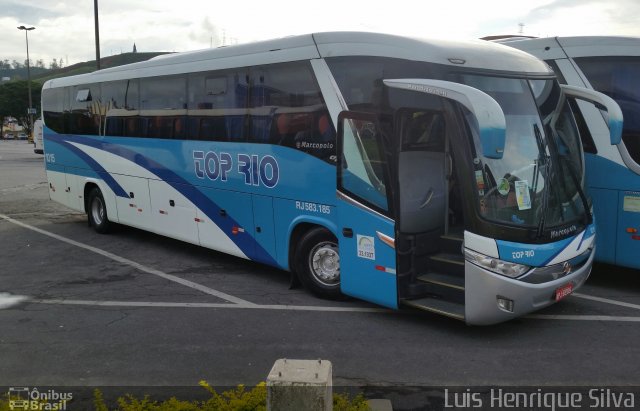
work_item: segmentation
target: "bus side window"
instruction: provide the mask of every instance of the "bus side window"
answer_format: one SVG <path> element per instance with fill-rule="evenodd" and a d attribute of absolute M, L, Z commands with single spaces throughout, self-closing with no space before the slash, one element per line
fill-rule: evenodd
<path fill-rule="evenodd" d="M 629 154 L 636 163 L 640 165 L 640 116 L 636 115 L 640 102 L 640 78 L 637 74 L 640 67 L 640 57 L 633 56 L 609 57 L 580 57 L 574 59 L 589 81 L 594 89 L 607 95 L 615 100 L 619 105 L 624 117 L 622 139 Z"/>
<path fill-rule="evenodd" d="M 188 81 L 187 106 L 188 127 L 187 138 L 194 140 L 221 141 L 233 141 L 240 142 L 246 140 L 245 126 L 247 115 L 247 96 L 248 92 L 247 77 L 244 69 L 190 74 Z"/>
<path fill-rule="evenodd" d="M 250 142 L 277 144 L 297 149 L 322 159 L 327 159 L 335 154 L 335 129 L 329 117 L 317 83 L 308 62 L 292 62 L 258 67 L 250 70 L 251 78 L 250 103 Z"/>
<path fill-rule="evenodd" d="M 580 137 L 583 147 L 584 152 L 587 153 L 597 154 L 597 149 L 589 128 L 579 107 L 575 99 L 568 99 L 571 109 L 574 115 L 575 120 L 579 131 Z"/>
<path fill-rule="evenodd" d="M 86 85 L 75 86 L 71 88 L 70 101 L 70 122 L 69 126 L 71 134 L 86 135 L 97 135 L 101 134 L 101 120 L 102 104 L 100 87 L 99 83 L 98 84 Z"/>
<path fill-rule="evenodd" d="M 140 80 L 140 101 L 141 117 L 143 121 L 143 125 L 142 129 L 143 137 L 171 139 L 172 138 L 184 138 L 184 128 L 179 121 L 185 114 L 187 106 L 186 100 L 187 86 L 186 76 L 163 76 L 161 77 L 144 78 Z"/>
<path fill-rule="evenodd" d="M 138 96 L 138 79 L 126 80 L 106 82 L 101 84 L 102 98 L 102 102 L 106 116 L 104 135 L 109 136 L 115 136 L 136 137 L 140 136 L 139 129 L 139 122 L 138 109 L 139 105 Z"/>
<path fill-rule="evenodd" d="M 367 120 L 344 119 L 343 146 L 343 163 L 339 185 L 346 191 L 353 194 L 375 208 L 385 212 L 389 211 L 385 182 L 384 169 L 386 162 L 380 145 L 378 129 L 374 123 Z"/>
<path fill-rule="evenodd" d="M 44 120 L 45 123 L 49 128 L 58 133 L 66 133 L 67 131 L 64 114 L 69 108 L 65 107 L 68 103 L 64 97 L 66 92 L 69 92 L 64 88 L 51 88 L 42 90 L 42 100 Z"/>

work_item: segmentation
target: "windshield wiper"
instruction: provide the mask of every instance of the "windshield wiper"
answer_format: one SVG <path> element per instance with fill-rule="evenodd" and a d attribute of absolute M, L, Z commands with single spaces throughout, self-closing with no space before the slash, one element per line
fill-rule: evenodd
<path fill-rule="evenodd" d="M 549 192 L 551 188 L 550 179 L 553 175 L 551 169 L 552 171 L 552 162 L 548 161 L 548 156 L 545 161 L 544 180 L 545 185 L 543 193 L 542 202 L 542 214 L 537 228 L 537 232 L 536 237 L 541 238 L 544 231 L 544 227 L 547 211 L 549 200 Z"/>
<path fill-rule="evenodd" d="M 534 178 L 532 186 L 533 195 L 534 199 L 537 192 L 537 187 L 539 179 L 538 176 L 538 172 L 541 166 L 543 166 L 546 160 L 545 149 L 545 145 L 538 125 L 534 123 L 533 125 L 536 141 L 538 148 L 538 158 L 535 165 L 534 172 Z"/>
<path fill-rule="evenodd" d="M 589 225 L 593 221 L 593 217 L 591 211 L 587 197 L 582 187 L 581 181 L 579 181 L 577 176 L 577 172 L 572 161 L 567 160 L 569 174 L 574 184 L 581 199 L 585 213 L 584 215 L 585 225 Z M 553 128 L 551 131 L 556 138 L 561 138 Z M 565 144 L 563 140 L 563 144 Z"/>
<path fill-rule="evenodd" d="M 537 229 L 536 237 L 540 238 L 543 233 L 549 198 L 549 193 L 550 188 L 549 179 L 551 167 L 551 162 L 549 161 L 549 157 L 546 153 L 546 146 L 540 130 L 537 124 L 533 123 L 533 127 L 539 153 L 537 163 L 537 169 L 535 170 L 533 188 L 533 195 L 536 195 L 537 191 L 539 168 L 544 165 L 544 173 L 543 177 L 545 186 L 542 195 L 542 214 Z"/>

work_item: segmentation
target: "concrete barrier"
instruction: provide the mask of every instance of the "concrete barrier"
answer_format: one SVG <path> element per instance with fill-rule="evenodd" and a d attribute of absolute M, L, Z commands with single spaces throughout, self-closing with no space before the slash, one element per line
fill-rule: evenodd
<path fill-rule="evenodd" d="M 333 405 L 332 380 L 332 365 L 330 361 L 322 360 L 301 360 L 279 359 L 274 364 L 267 378 L 267 410 L 274 411 L 332 411 Z"/>

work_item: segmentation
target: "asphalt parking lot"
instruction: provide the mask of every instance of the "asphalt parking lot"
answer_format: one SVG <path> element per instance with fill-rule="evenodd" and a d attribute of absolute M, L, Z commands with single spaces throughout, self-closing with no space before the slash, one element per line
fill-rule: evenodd
<path fill-rule="evenodd" d="M 325 359 L 333 362 L 334 385 L 395 387 L 418 386 L 558 385 L 640 386 L 640 272 L 597 264 L 587 284 L 566 300 L 531 316 L 491 327 L 472 327 L 430 314 L 411 311 L 393 312 L 355 300 L 335 302 L 318 299 L 301 289 L 289 289 L 288 273 L 131 228 L 120 227 L 110 235 L 99 235 L 87 227 L 86 217 L 49 200 L 42 157 L 33 153 L 32 146 L 22 141 L 0 141 L 0 386 L 29 385 L 108 386 L 193 386 L 203 379 L 216 386 L 253 385 L 265 379 L 276 358 Z"/>

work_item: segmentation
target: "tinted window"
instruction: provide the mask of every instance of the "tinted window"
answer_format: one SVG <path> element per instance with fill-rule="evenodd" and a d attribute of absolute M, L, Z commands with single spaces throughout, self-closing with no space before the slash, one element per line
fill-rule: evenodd
<path fill-rule="evenodd" d="M 329 161 L 335 161 L 336 133 L 312 71 L 308 62 L 293 62 L 259 67 L 250 69 L 251 84 L 250 95 L 250 141 L 288 146 Z"/>
<path fill-rule="evenodd" d="M 142 135 L 151 138 L 173 138 L 180 139 L 185 138 L 187 98 L 186 76 L 168 76 L 164 77 L 144 78 L 140 80 L 140 130 Z"/>
<path fill-rule="evenodd" d="M 624 119 L 622 136 L 625 146 L 636 163 L 640 163 L 640 57 L 587 57 L 574 59 L 595 90 L 599 91 L 611 97 L 618 103 L 622 110 Z"/>
<path fill-rule="evenodd" d="M 139 105 L 138 80 L 127 80 L 102 83 L 102 97 L 103 103 L 106 107 L 106 126 L 105 135 L 116 136 L 140 136 L 139 117 L 138 109 Z"/>
<path fill-rule="evenodd" d="M 74 86 L 70 88 L 70 107 L 69 132 L 73 134 L 88 135 L 101 135 L 102 126 L 102 121 L 101 112 L 102 104 L 100 86 L 98 83 L 91 85 L 86 85 Z"/>
<path fill-rule="evenodd" d="M 384 171 L 386 164 L 380 140 L 381 138 L 380 132 L 376 124 L 368 120 L 352 119 L 344 118 L 343 123 L 343 151 L 342 166 L 339 176 L 339 186 L 344 190 L 375 209 L 382 212 L 389 211 Z"/>
<path fill-rule="evenodd" d="M 42 100 L 44 120 L 47 127 L 58 133 L 66 133 L 65 120 L 65 111 L 68 111 L 68 98 L 65 97 L 66 92 L 64 88 L 55 88 L 53 89 L 43 89 L 42 94 Z"/>
<path fill-rule="evenodd" d="M 140 79 L 140 106 L 141 110 L 173 110 L 186 109 L 186 78 L 179 76 L 169 76 L 167 77 L 157 77 Z"/>
<path fill-rule="evenodd" d="M 138 79 L 126 80 L 112 82 L 102 83 L 102 99 L 109 109 L 116 109 L 137 110 L 139 106 L 138 95 Z"/>
<path fill-rule="evenodd" d="M 195 140 L 235 141 L 245 141 L 245 126 L 247 114 L 247 106 L 248 88 L 246 71 L 241 69 L 215 72 L 197 73 L 189 76 L 188 99 L 187 103 L 189 119 L 188 138 Z"/>
<path fill-rule="evenodd" d="M 385 79 L 412 78 L 444 78 L 445 74 L 439 66 L 432 64 L 407 60 L 372 57 L 336 57 L 326 59 L 331 71 L 350 110 L 367 111 L 390 110 L 393 104 L 386 92 L 382 80 Z"/>
<path fill-rule="evenodd" d="M 570 99 L 569 103 L 577 124 L 584 152 L 597 154 L 597 149 L 590 131 L 578 105 L 574 99 Z M 568 84 L 557 64 L 555 60 L 544 60 L 553 70 L 557 77 L 559 82 L 563 84 Z"/>

